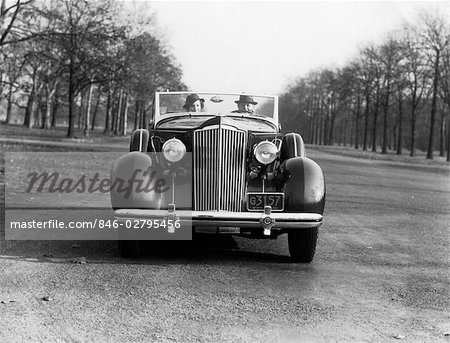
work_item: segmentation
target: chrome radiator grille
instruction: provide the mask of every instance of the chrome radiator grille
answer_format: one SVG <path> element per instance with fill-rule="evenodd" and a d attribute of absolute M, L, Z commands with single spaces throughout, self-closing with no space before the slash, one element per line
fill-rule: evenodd
<path fill-rule="evenodd" d="M 193 151 L 194 165 L 194 210 L 203 211 L 213 210 L 226 211 L 241 211 L 244 198 L 245 186 L 245 153 L 247 141 L 246 133 L 232 128 L 216 127 L 194 131 L 194 147 Z"/>

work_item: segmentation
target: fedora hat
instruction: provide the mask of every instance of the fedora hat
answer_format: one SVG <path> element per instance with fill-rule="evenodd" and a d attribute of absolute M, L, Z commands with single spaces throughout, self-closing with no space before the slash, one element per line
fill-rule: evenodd
<path fill-rule="evenodd" d="M 255 105 L 259 104 L 255 101 L 254 101 L 253 97 L 252 97 L 248 95 L 240 95 L 239 100 L 236 100 L 235 103 L 250 103 L 254 105 Z"/>
<path fill-rule="evenodd" d="M 202 98 L 201 98 L 196 94 L 191 94 L 186 97 L 185 104 L 183 107 L 185 109 L 189 109 L 189 108 L 195 101 L 199 100 L 203 103 L 206 101 Z"/>

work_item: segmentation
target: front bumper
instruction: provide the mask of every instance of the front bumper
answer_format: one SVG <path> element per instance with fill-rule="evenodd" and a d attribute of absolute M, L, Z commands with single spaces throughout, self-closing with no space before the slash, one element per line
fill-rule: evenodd
<path fill-rule="evenodd" d="M 174 216 L 183 223 L 188 223 L 194 226 L 205 226 L 253 228 L 258 228 L 269 229 L 273 228 L 290 229 L 301 229 L 319 227 L 322 223 L 323 215 L 314 213 L 287 213 L 264 211 L 266 212 L 239 212 L 205 211 L 194 211 L 180 210 L 178 211 L 138 209 L 120 209 L 115 211 L 114 215 L 115 219 L 121 221 L 141 219 L 144 220 L 160 220 L 170 216 Z"/>

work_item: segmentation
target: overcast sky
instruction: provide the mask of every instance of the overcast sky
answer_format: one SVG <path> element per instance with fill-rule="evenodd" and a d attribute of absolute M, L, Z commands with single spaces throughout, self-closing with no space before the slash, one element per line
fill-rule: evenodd
<path fill-rule="evenodd" d="M 377 42 L 389 31 L 400 28 L 404 21 L 414 18 L 418 9 L 438 7 L 450 15 L 450 1 L 433 2 L 381 1 L 377 2 L 353 1 L 310 2 L 306 1 L 271 2 L 267 1 L 167 1 L 163 2 L 153 1 L 150 4 L 156 12 L 157 20 L 173 50 L 174 55 L 183 68 L 184 81 L 192 91 L 222 91 L 271 94 L 280 94 L 292 80 L 320 67 L 341 66 L 357 54 L 359 48 L 370 42 Z"/>

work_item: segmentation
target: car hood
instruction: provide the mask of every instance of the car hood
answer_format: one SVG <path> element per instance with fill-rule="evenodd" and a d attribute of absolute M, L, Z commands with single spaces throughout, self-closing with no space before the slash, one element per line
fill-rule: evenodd
<path fill-rule="evenodd" d="M 188 130 L 199 129 L 213 125 L 227 125 L 243 130 L 257 132 L 276 132 L 278 127 L 263 117 L 259 116 L 250 117 L 246 115 L 219 116 L 211 115 L 195 115 L 189 114 L 185 115 L 177 116 L 161 120 L 157 125 L 157 129 L 179 129 Z"/>

